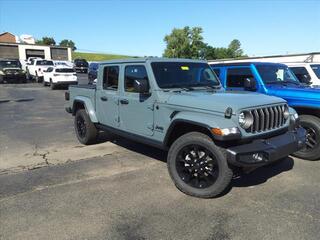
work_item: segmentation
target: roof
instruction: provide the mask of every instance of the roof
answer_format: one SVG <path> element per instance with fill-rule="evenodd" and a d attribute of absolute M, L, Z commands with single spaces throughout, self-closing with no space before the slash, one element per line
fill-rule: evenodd
<path fill-rule="evenodd" d="M 7 34 L 9 34 L 13 36 L 14 38 L 15 36 L 15 35 L 9 32 L 4 32 L 0 34 L 0 36 Z"/>
<path fill-rule="evenodd" d="M 292 54 L 274 55 L 266 56 L 248 57 L 230 58 L 221 59 L 207 60 L 213 62 L 217 61 L 221 61 L 238 60 L 247 60 L 254 59 L 269 58 L 286 57 L 303 56 L 316 55 L 320 55 L 320 52 L 312 52 L 308 53 Z"/>
<path fill-rule="evenodd" d="M 61 46 L 51 45 L 35 44 L 19 43 L 14 43 L 4 42 L 0 42 L 0 45 L 7 45 L 11 46 L 26 45 L 31 47 L 33 46 L 37 46 L 46 47 L 53 48 L 66 49 L 71 47 L 65 47 Z"/>
<path fill-rule="evenodd" d="M 162 58 L 152 57 L 148 57 L 146 58 L 137 58 L 113 60 L 102 62 L 98 63 L 101 64 L 110 64 L 119 63 L 117 64 L 124 63 L 138 63 L 155 62 L 188 62 L 193 63 L 191 62 L 203 63 L 207 63 L 207 61 L 203 60 L 190 59 L 176 58 Z"/>
<path fill-rule="evenodd" d="M 209 63 L 209 65 L 214 66 L 220 67 L 223 66 L 250 66 L 251 64 L 254 65 L 286 65 L 282 63 L 268 62 L 229 62 L 227 63 Z"/>

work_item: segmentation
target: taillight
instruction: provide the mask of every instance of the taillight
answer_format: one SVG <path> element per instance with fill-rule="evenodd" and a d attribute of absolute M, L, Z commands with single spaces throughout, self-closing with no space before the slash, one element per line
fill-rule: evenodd
<path fill-rule="evenodd" d="M 73 76 L 77 76 L 76 72 L 75 74 L 74 72 Z"/>
<path fill-rule="evenodd" d="M 59 74 L 53 74 L 53 76 L 59 76 Z"/>

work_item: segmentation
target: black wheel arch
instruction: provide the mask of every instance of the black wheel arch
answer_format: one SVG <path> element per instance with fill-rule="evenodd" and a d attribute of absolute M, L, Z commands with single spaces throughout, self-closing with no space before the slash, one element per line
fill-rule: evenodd
<path fill-rule="evenodd" d="M 313 107 L 299 106 L 292 106 L 298 114 L 299 115 L 310 115 L 315 116 L 319 118 L 320 118 L 320 108 Z"/>
<path fill-rule="evenodd" d="M 80 109 L 85 109 L 86 111 L 85 102 L 80 100 L 77 100 L 73 102 L 72 113 L 73 116 L 75 116 L 76 112 Z"/>
<path fill-rule="evenodd" d="M 214 140 L 214 136 L 211 131 L 211 127 L 208 125 L 201 123 L 183 119 L 176 119 L 171 122 L 171 123 L 166 133 L 166 135 L 164 139 L 164 146 L 168 148 L 176 139 L 185 134 L 189 132 L 193 132 L 195 131 L 203 133 L 207 135 Z"/>

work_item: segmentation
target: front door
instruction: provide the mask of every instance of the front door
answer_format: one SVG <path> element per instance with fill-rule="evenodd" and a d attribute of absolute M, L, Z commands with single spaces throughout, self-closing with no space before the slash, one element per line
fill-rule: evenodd
<path fill-rule="evenodd" d="M 249 78 L 254 79 L 254 76 L 250 68 L 251 67 L 244 67 L 241 66 L 237 67 L 229 67 L 227 68 L 225 85 L 225 89 L 228 90 L 243 91 L 244 89 L 244 83 L 246 78 Z"/>
<path fill-rule="evenodd" d="M 119 127 L 119 93 L 118 89 L 119 77 L 120 67 L 116 65 L 110 65 L 104 67 L 102 73 L 103 77 L 102 86 L 98 86 L 96 101 L 97 106 L 96 107 L 99 120 L 101 124 L 112 127 L 117 128 Z"/>
<path fill-rule="evenodd" d="M 126 65 L 124 71 L 124 91 L 119 100 L 120 121 L 121 129 L 129 132 L 144 136 L 145 135 L 153 135 L 153 115 L 154 99 L 151 94 L 142 94 L 135 92 L 134 87 L 134 80 L 143 79 L 148 79 L 148 75 L 145 66 L 140 64 L 141 65 Z"/>

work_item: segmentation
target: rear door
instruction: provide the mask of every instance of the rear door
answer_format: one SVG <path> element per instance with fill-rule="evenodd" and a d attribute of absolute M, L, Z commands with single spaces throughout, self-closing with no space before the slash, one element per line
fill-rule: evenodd
<path fill-rule="evenodd" d="M 102 83 L 97 87 L 96 102 L 96 110 L 98 117 L 100 123 L 104 125 L 116 128 L 120 127 L 119 126 L 119 87 L 120 65 L 108 65 L 103 67 L 101 71 Z"/>

